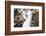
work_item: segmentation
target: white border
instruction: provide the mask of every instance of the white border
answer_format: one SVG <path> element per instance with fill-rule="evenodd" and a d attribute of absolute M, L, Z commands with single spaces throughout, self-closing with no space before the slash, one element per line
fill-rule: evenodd
<path fill-rule="evenodd" d="M 11 5 L 11 29 L 12 33 L 14 31 L 26 31 L 29 30 L 27 31 L 32 30 L 42 30 L 42 7 L 40 6 L 28 6 L 16 5 Z M 34 27 L 22 28 L 14 28 L 14 8 L 20 8 L 31 9 L 39 9 L 39 27 Z"/>

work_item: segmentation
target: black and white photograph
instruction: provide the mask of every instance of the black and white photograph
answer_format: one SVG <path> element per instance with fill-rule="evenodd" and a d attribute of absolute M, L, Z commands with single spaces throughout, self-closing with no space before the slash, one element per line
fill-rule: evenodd
<path fill-rule="evenodd" d="M 39 26 L 39 9 L 24 9 L 18 8 L 14 8 L 14 27 L 32 27 Z"/>

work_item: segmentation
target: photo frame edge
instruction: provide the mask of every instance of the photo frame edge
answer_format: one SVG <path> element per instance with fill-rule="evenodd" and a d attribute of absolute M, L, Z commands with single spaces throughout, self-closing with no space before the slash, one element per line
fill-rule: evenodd
<path fill-rule="evenodd" d="M 15 34 L 15 32 L 10 32 L 10 30 L 7 31 L 7 29 L 6 29 L 7 27 L 6 27 L 7 23 L 6 22 L 7 22 L 7 17 L 6 16 L 8 15 L 6 13 L 8 12 L 6 11 L 7 7 L 6 6 L 7 5 L 7 1 L 5 1 L 6 3 L 5 3 L 5 35 L 14 35 Z M 44 27 L 42 27 L 44 29 L 41 31 L 41 34 L 43 32 L 44 33 L 45 32 L 45 22 L 44 22 L 45 21 L 45 11 L 43 10 L 44 15 L 43 15 L 44 17 L 43 18 L 44 21 L 42 21 L 44 23 Z M 26 31 L 25 33 L 23 31 L 20 33 L 19 32 L 16 32 L 16 34 L 18 35 L 18 34 L 21 34 L 22 33 L 22 34 L 32 34 L 32 33 L 29 33 L 30 31 Z M 40 33 L 40 31 L 38 32 L 36 31 L 36 33 Z M 42 3 L 43 4 L 42 6 L 44 6 L 44 3 Z M 43 8 L 45 9 L 44 7 Z M 10 2 L 12 2 L 10 1 Z M 15 1 L 15 2 L 17 2 Z M 10 15 L 10 14 L 8 16 Z M 14 1 L 13 1 L 14 2 Z M 26 3 L 26 2 L 25 2 Z M 10 23 L 9 23 L 10 24 Z M 10 26 L 10 25 L 9 25 Z M 43 26 L 43 25 L 42 25 Z M 35 31 L 34 31 L 35 32 Z M 10 32 L 10 33 L 9 32 Z M 28 32 L 28 33 L 27 33 Z"/>

